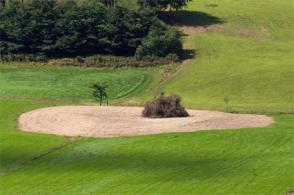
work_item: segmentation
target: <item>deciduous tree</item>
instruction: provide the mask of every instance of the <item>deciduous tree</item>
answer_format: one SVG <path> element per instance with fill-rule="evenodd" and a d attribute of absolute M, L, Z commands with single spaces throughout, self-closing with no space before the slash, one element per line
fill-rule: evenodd
<path fill-rule="evenodd" d="M 108 96 L 106 91 L 107 87 L 107 86 L 99 84 L 94 84 L 92 87 L 94 90 L 92 94 L 96 100 L 98 100 L 100 104 L 101 107 L 103 100 L 104 99 L 106 99 L 107 103 L 108 106 Z"/>

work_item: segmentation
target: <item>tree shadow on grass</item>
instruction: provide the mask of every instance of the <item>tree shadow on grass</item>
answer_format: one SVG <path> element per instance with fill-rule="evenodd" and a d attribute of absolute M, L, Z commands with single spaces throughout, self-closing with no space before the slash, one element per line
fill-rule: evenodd
<path fill-rule="evenodd" d="M 142 177 L 146 176 L 155 177 L 162 179 L 172 176 L 171 180 L 175 182 L 181 182 L 192 179 L 203 179 L 215 177 L 219 175 L 233 175 L 247 168 L 249 163 L 243 165 L 245 166 L 234 167 L 234 162 L 242 160 L 242 156 L 222 156 L 221 153 L 213 152 L 210 154 L 207 152 L 199 151 L 183 153 L 184 150 L 189 151 L 190 145 L 184 145 L 174 151 L 165 146 L 157 148 L 146 148 L 144 143 L 138 145 L 131 148 L 125 143 L 117 143 L 120 147 L 108 145 L 104 146 L 109 141 L 103 140 L 101 145 L 95 141 L 82 141 L 66 147 L 57 152 L 44 156 L 40 159 L 36 159 L 17 170 L 24 169 L 31 172 L 33 177 L 35 172 L 38 174 L 44 172 L 45 175 L 49 169 L 52 174 L 68 173 L 85 171 L 104 175 L 105 176 L 114 171 L 119 174 L 143 173 Z M 28 151 L 20 150 L 8 153 L 3 156 L 8 156 L 13 159 L 13 156 L 22 155 Z"/>
<path fill-rule="evenodd" d="M 181 56 L 181 60 L 183 61 L 195 58 L 197 54 L 195 50 L 193 49 L 184 49 L 182 52 Z"/>
<path fill-rule="evenodd" d="M 224 21 L 222 19 L 203 12 L 196 11 L 180 10 L 182 11 L 163 12 L 159 13 L 159 17 L 168 24 L 180 27 L 192 27 L 192 31 L 196 30 L 197 27 L 203 27 L 205 28 L 211 25 L 218 24 L 222 24 Z M 195 58 L 196 54 L 195 50 L 189 49 L 184 49 L 183 54 L 182 52 L 181 60 L 187 60 Z M 186 32 L 184 35 L 188 36 L 187 35 Z"/>
<path fill-rule="evenodd" d="M 180 10 L 182 11 L 168 12 L 161 12 L 159 15 L 162 20 L 171 25 L 182 26 L 197 27 L 199 26 L 206 27 L 210 25 L 224 23 L 223 19 L 211 15 L 204 12 L 196 11 Z"/>

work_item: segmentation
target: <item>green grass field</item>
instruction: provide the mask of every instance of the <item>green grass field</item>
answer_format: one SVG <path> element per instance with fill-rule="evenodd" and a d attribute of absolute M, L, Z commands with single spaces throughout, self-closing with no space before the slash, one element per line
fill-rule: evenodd
<path fill-rule="evenodd" d="M 38 98 L 40 99 L 45 98 L 76 101 L 93 101 L 91 85 L 101 83 L 108 86 L 108 94 L 111 101 L 119 98 L 126 97 L 143 90 L 152 81 L 152 71 L 148 70 L 100 70 L 88 68 L 76 68 L 70 67 L 66 68 L 58 67 L 54 67 L 46 68 L 42 67 L 20 66 L 0 65 L 0 97 L 12 98 Z"/>
<path fill-rule="evenodd" d="M 239 1 L 221 0 L 223 1 L 203 1 L 195 0 L 189 5 L 190 15 L 197 17 L 197 13 L 192 12 L 196 10 L 209 15 L 202 17 L 208 21 L 201 24 L 213 24 L 213 16 L 224 22 L 218 25 L 211 32 L 203 33 L 196 32 L 191 34 L 186 41 L 187 47 L 196 51 L 196 58 L 181 67 L 180 71 L 172 80 L 168 81 L 163 85 L 162 90 L 171 93 L 176 93 L 181 94 L 184 98 L 186 105 L 197 108 L 223 109 L 224 105 L 223 98 L 228 96 L 231 105 L 234 110 L 252 112 L 294 112 L 294 89 L 293 85 L 294 81 L 294 22 L 294 2 L 290 0 L 276 1 L 263 0 L 254 2 L 245 0 Z M 191 19 L 186 25 L 196 25 L 201 22 L 196 22 Z"/>
<path fill-rule="evenodd" d="M 196 51 L 195 58 L 179 66 L 177 70 L 168 80 L 166 74 L 173 71 L 174 66 L 149 69 L 108 70 L 71 67 L 41 67 L 9 65 L 0 64 L 0 194 L 23 194 L 28 195 L 43 194 L 183 194 L 213 195 L 218 194 L 255 194 L 268 195 L 285 194 L 294 188 L 294 114 L 294 70 L 293 66 L 294 36 L 293 18 L 294 4 L 291 0 L 275 1 L 266 1 L 194 0 L 187 8 L 190 12 L 184 18 L 188 25 L 196 25 L 212 24 L 213 16 L 223 21 L 209 32 L 194 31 L 184 38 L 186 47 Z M 38 108 L 50 106 L 74 104 L 93 104 L 90 85 L 102 82 L 106 83 L 111 87 L 109 92 L 111 103 L 137 105 L 163 91 L 183 95 L 184 104 L 189 107 L 207 109 L 224 110 L 223 98 L 228 97 L 233 110 L 240 112 L 264 112 L 273 116 L 276 122 L 267 128 L 164 134 L 160 135 L 102 139 L 95 138 L 71 138 L 20 132 L 17 127 L 17 118 L 21 113 Z"/>
<path fill-rule="evenodd" d="M 294 138 L 293 127 L 294 117 L 290 115 L 275 115 L 276 123 L 268 128 L 202 132 L 196 133 L 184 133 L 126 138 L 96 139 L 82 139 L 70 140 L 66 138 L 17 132 L 16 121 L 18 114 L 26 110 L 52 104 L 40 102 L 7 100 L 1 102 L 2 113 L 1 120 L 1 160 L 2 173 L 0 182 L 1 194 L 140 194 L 279 194 L 288 191 L 293 184 L 294 176 L 291 171 L 294 167 L 293 150 Z M 53 149 L 59 146 L 63 146 L 58 149 Z"/>

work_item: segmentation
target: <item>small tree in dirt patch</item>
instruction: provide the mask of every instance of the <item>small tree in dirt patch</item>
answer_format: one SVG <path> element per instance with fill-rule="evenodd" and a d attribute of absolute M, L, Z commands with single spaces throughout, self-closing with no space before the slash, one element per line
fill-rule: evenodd
<path fill-rule="evenodd" d="M 94 89 L 92 94 L 97 101 L 99 101 L 101 107 L 103 100 L 103 99 L 107 99 L 106 100 L 108 106 L 108 96 L 106 91 L 107 87 L 107 86 L 99 84 L 95 84 L 90 88 L 93 88 Z"/>
<path fill-rule="evenodd" d="M 144 107 L 143 113 L 142 113 L 144 117 L 157 118 L 162 118 L 181 117 L 185 117 L 189 116 L 188 112 L 185 109 L 181 104 L 181 99 L 179 95 L 164 96 L 164 94 L 160 94 L 162 95 L 158 98 L 146 103 Z"/>

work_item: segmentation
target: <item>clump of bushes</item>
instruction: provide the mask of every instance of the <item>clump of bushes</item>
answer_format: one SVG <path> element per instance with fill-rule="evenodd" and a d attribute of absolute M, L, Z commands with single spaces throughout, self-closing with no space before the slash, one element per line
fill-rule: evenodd
<path fill-rule="evenodd" d="M 181 117 L 185 117 L 189 116 L 188 112 L 185 109 L 181 104 L 181 99 L 179 95 L 164 96 L 164 94 L 160 94 L 162 95 L 158 98 L 146 103 L 144 107 L 143 113 L 142 113 L 144 117 L 155 118 L 162 118 Z"/>

